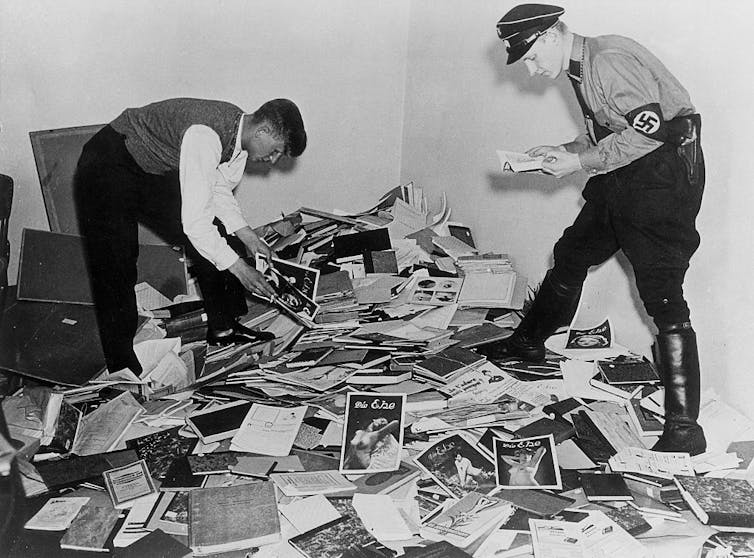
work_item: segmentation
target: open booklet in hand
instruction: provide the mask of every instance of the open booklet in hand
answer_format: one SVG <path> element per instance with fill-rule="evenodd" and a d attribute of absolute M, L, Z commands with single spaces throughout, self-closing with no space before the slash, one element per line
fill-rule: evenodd
<path fill-rule="evenodd" d="M 501 168 L 503 172 L 517 172 L 538 171 L 542 170 L 543 156 L 537 157 L 532 157 L 524 153 L 511 152 L 502 150 L 496 150 L 500 161 Z"/>

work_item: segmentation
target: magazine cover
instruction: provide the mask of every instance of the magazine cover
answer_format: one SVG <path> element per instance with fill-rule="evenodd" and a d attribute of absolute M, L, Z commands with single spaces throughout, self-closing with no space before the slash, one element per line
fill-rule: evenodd
<path fill-rule="evenodd" d="M 495 469 L 497 484 L 504 488 L 511 489 L 562 489 L 562 485 L 553 436 L 549 435 L 510 440 L 494 439 Z"/>
<path fill-rule="evenodd" d="M 581 329 L 569 328 L 565 348 L 568 349 L 600 349 L 612 347 L 612 337 L 610 320 L 606 319 L 602 324 L 588 329 Z"/>
<path fill-rule="evenodd" d="M 276 292 L 278 296 L 278 301 L 287 309 L 298 315 L 310 320 L 315 316 L 319 309 L 319 305 L 314 300 L 319 279 L 319 270 L 311 268 L 276 258 L 272 258 L 272 266 L 262 255 L 257 255 L 255 263 L 256 269 L 261 272 Z"/>
<path fill-rule="evenodd" d="M 340 472 L 345 473 L 387 472 L 396 470 L 400 467 L 403 437 L 405 394 L 381 394 L 362 392 L 351 392 L 347 394 L 345 424 L 341 453 Z"/>
<path fill-rule="evenodd" d="M 426 449 L 414 459 L 444 490 L 454 497 L 459 499 L 472 492 L 477 492 L 485 494 L 496 488 L 494 463 L 458 433 L 442 439 Z"/>
<path fill-rule="evenodd" d="M 507 502 L 475 492 L 471 492 L 442 512 L 424 523 L 421 532 L 422 536 L 431 540 L 445 540 L 461 548 L 465 548 L 484 533 L 492 523 L 511 515 L 514 511 L 513 505 Z"/>

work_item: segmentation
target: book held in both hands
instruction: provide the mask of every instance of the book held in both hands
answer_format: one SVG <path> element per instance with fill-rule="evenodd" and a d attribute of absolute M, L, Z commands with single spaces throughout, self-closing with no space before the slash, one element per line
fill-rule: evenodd
<path fill-rule="evenodd" d="M 524 153 L 513 152 L 502 150 L 497 150 L 497 154 L 499 158 L 502 172 L 517 172 L 538 171 L 542 170 L 542 163 L 545 157 L 532 157 Z"/>

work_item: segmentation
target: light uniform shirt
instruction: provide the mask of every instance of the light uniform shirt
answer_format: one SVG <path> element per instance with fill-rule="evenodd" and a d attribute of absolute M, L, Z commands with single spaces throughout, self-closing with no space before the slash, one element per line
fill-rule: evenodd
<path fill-rule="evenodd" d="M 681 84 L 655 56 L 645 48 L 631 39 L 614 35 L 595 37 L 585 37 L 574 34 L 571 60 L 582 61 L 581 92 L 588 107 L 593 111 L 596 122 L 614 132 L 598 142 L 587 122 L 588 132 L 565 146 L 568 151 L 579 153 L 582 168 L 593 174 L 605 173 L 627 165 L 659 147 L 662 143 L 644 135 L 629 125 L 627 115 L 638 108 L 655 103 L 659 104 L 664 121 L 695 112 L 689 94 Z"/>
<path fill-rule="evenodd" d="M 227 269 L 238 260 L 239 256 L 219 233 L 213 222 L 216 216 L 223 224 L 229 235 L 248 225 L 232 192 L 243 177 L 248 153 L 241 149 L 241 136 L 242 120 L 237 133 L 234 151 L 228 163 L 220 163 L 222 148 L 218 134 L 206 125 L 194 125 L 188 128 L 183 137 L 180 152 L 179 175 L 182 200 L 181 215 L 183 230 L 197 251 L 221 270 Z"/>

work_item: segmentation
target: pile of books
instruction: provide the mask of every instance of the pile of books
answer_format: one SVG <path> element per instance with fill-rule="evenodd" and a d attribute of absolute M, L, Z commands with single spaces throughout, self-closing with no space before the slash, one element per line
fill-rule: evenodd
<path fill-rule="evenodd" d="M 250 298 L 244 325 L 274 335 L 274 340 L 217 348 L 205 344 L 206 317 L 201 301 L 189 297 L 145 311 L 136 347 L 145 372 L 106 371 L 81 385 L 28 384 L 1 402 L 11 439 L 0 438 L 0 475 L 17 470 L 31 506 L 24 507 L 21 528 L 8 543 L 15 553 L 58 555 L 62 550 L 110 552 L 120 556 L 194 556 L 257 552 L 265 556 L 592 556 L 590 548 L 611 548 L 611 555 L 636 557 L 648 554 L 643 535 L 663 521 L 698 521 L 736 532 L 754 526 L 749 485 L 740 479 L 702 476 L 708 472 L 742 470 L 754 450 L 741 442 L 730 452 L 699 457 L 648 452 L 662 429 L 662 393 L 653 364 L 635 354 L 586 364 L 589 378 L 615 390 L 604 400 L 573 397 L 562 377 L 566 356 L 548 352 L 547 362 L 534 365 L 512 360 L 490 362 L 476 349 L 509 336 L 527 285 L 505 254 L 479 251 L 469 227 L 447 223 L 448 209 L 431 216 L 421 189 L 411 184 L 392 189 L 368 211 L 347 215 L 304 207 L 258 229 L 278 257 L 258 264 L 280 295 L 273 301 Z M 717 534 L 715 545 L 741 545 L 744 534 Z M 709 416 L 732 416 L 710 408 Z"/>

